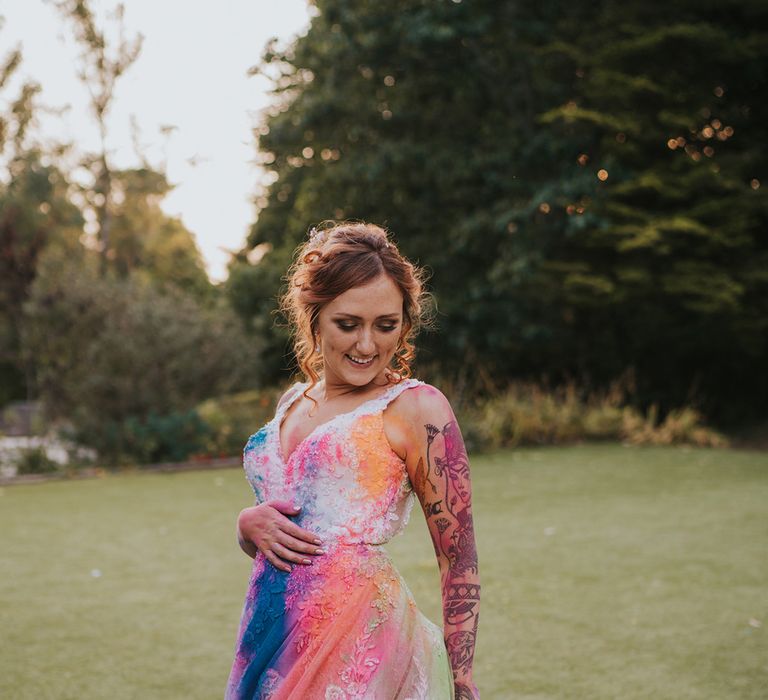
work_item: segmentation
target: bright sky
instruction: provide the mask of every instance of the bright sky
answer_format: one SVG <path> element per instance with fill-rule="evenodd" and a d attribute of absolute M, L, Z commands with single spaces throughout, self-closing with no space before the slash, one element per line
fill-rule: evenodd
<path fill-rule="evenodd" d="M 109 122 L 109 147 L 116 167 L 132 167 L 139 163 L 133 144 L 131 117 L 137 120 L 143 151 L 154 166 L 166 161 L 169 180 L 177 186 L 162 206 L 168 214 L 179 216 L 196 237 L 213 281 L 226 277 L 227 250 L 239 249 L 256 214 L 251 201 L 260 178 L 252 132 L 258 113 L 268 104 L 268 81 L 260 76 L 247 78 L 246 70 L 258 62 L 265 43 L 275 35 L 282 42 L 306 31 L 311 17 L 306 0 L 232 0 L 197 2 L 186 0 L 131 0 L 125 3 L 126 36 L 145 35 L 140 57 L 118 82 Z M 63 114 L 45 113 L 40 120 L 40 131 L 48 138 L 72 141 L 79 149 L 98 149 L 98 131 L 89 111 L 87 88 L 76 78 L 79 51 L 71 27 L 51 4 L 38 0 L 0 0 L 0 15 L 6 20 L 0 31 L 0 61 L 18 42 L 22 44 L 23 62 L 14 83 L 5 89 L 6 96 L 17 94 L 13 87 L 28 77 L 42 84 L 41 103 L 50 108 L 70 107 Z M 104 28 L 103 18 L 117 6 L 116 0 L 93 0 L 91 5 Z M 171 125 L 177 127 L 168 138 L 161 135 L 160 127 Z"/>

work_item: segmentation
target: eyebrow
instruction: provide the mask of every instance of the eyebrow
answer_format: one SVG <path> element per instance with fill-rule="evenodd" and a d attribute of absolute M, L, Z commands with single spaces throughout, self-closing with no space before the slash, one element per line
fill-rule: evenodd
<path fill-rule="evenodd" d="M 351 314 L 339 312 L 333 316 L 338 317 L 343 317 L 352 319 L 357 320 L 363 320 L 361 317 Z M 400 314 L 396 312 L 392 313 L 386 314 L 376 317 L 376 320 L 394 318 L 398 318 Z"/>

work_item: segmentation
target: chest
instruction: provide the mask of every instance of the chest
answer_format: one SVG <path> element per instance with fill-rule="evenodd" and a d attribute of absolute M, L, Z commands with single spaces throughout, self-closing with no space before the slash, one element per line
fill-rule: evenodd
<path fill-rule="evenodd" d="M 362 443 L 369 443 L 374 439 L 382 439 L 386 443 L 384 451 L 395 455 L 399 460 L 404 460 L 407 449 L 407 431 L 394 405 L 377 411 L 364 411 L 365 404 L 353 408 L 348 411 L 340 410 L 326 418 L 321 414 L 311 416 L 309 406 L 296 402 L 300 405 L 290 406 L 283 416 L 276 415 L 273 421 L 272 431 L 277 455 L 282 463 L 288 463 L 305 444 L 325 433 L 338 435 L 353 431 Z M 359 418 L 361 426 L 355 431 L 355 424 Z"/>
<path fill-rule="evenodd" d="M 273 421 L 253 436 L 246 447 L 244 459 L 248 479 L 262 500 L 299 493 L 308 498 L 326 498 L 331 496 L 354 500 L 386 500 L 399 490 L 407 478 L 404 462 L 392 448 L 386 436 L 381 412 L 358 415 L 342 416 L 318 425 L 297 444 L 287 459 L 283 459 L 278 421 Z"/>

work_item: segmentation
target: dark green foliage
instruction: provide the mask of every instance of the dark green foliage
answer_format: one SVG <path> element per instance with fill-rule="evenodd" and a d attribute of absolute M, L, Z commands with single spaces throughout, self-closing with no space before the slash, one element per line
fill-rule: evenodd
<path fill-rule="evenodd" d="M 37 83 L 25 79 L 12 96 L 7 93 L 10 82 L 22 63 L 21 49 L 17 48 L 0 54 L 0 95 L 3 99 L 0 111 L 0 211 L 0 407 L 11 400 L 28 398 L 28 388 L 32 367 L 24 364 L 20 356 L 19 341 L 22 322 L 22 307 L 35 274 L 37 261 L 42 250 L 52 242 L 67 244 L 77 240 L 77 229 L 83 222 L 80 212 L 67 198 L 68 183 L 62 172 L 50 159 L 53 154 L 60 156 L 64 149 L 52 148 L 53 153 L 44 153 L 32 140 L 29 132 L 34 124 L 38 108 L 37 97 L 41 89 Z M 0 15 L 0 30 L 5 19 Z"/>
<path fill-rule="evenodd" d="M 764 234 L 768 208 L 758 180 L 765 168 L 765 152 L 754 145 L 766 141 L 765 95 L 768 52 L 751 26 L 757 18 L 733 2 L 728 16 L 701 4 L 675 3 L 668 13 L 615 4 L 604 4 L 600 18 L 584 32 L 574 22 L 571 42 L 550 47 L 541 64 L 542 81 L 564 74 L 573 76 L 569 101 L 542 114 L 539 119 L 555 141 L 572 150 L 557 176 L 545 179 L 551 191 L 538 197 L 551 207 L 546 222 L 527 227 L 521 216 L 522 248 L 535 248 L 530 237 L 556 228 L 544 252 L 547 258 L 532 277 L 551 305 L 563 313 L 550 352 L 575 351 L 579 368 L 602 380 L 625 364 L 635 367 L 641 398 L 661 401 L 664 406 L 694 400 L 723 421 L 744 410 L 765 411 L 768 386 L 762 367 L 768 354 L 768 248 Z M 508 275 L 520 251 L 513 245 L 498 264 L 494 278 L 515 294 L 523 281 Z M 595 176 L 601 169 L 609 174 L 603 183 Z M 586 213 L 568 213 L 568 206 Z"/>
<path fill-rule="evenodd" d="M 285 390 L 284 386 L 265 389 L 255 389 L 217 397 L 206 400 L 195 408 L 210 429 L 202 452 L 208 455 L 219 457 L 241 455 L 249 436 L 270 420 L 274 414 L 275 406 Z"/>
<path fill-rule="evenodd" d="M 7 185 L 0 183 L 0 384 L 0 406 L 11 400 L 27 398 L 32 365 L 24 362 L 20 354 L 20 336 L 23 323 L 23 306 L 36 275 L 39 258 L 48 246 L 54 245 L 64 250 L 79 246 L 78 240 L 83 222 L 81 214 L 67 197 L 68 184 L 64 175 L 57 167 L 45 162 L 44 156 L 35 149 L 15 154 L 9 163 L 8 173 L 11 178 Z"/>
<path fill-rule="evenodd" d="M 37 361 L 37 388 L 50 416 L 70 422 L 82 444 L 99 448 L 102 458 L 116 462 L 126 454 L 135 458 L 172 458 L 171 444 L 177 437 L 185 442 L 177 448 L 182 451 L 196 449 L 205 432 L 197 435 L 197 419 L 189 413 L 203 399 L 254 385 L 253 370 L 258 358 L 258 346 L 245 338 L 239 319 L 223 304 L 203 304 L 173 285 L 161 286 L 143 275 L 100 275 L 95 254 L 82 252 L 78 258 L 62 259 L 50 254 L 44 256 L 26 308 L 23 346 L 26 356 Z M 156 435 L 164 421 L 168 421 L 168 439 Z"/>
<path fill-rule="evenodd" d="M 43 447 L 37 447 L 24 450 L 21 455 L 17 463 L 17 474 L 39 474 L 55 472 L 59 469 L 59 465 L 48 457 L 46 451 Z"/>
<path fill-rule="evenodd" d="M 111 210 L 110 238 L 111 242 L 110 267 L 122 277 L 137 271 L 161 284 L 173 285 L 199 300 L 213 302 L 216 297 L 215 289 L 208 279 L 201 253 L 191 232 L 185 228 L 180 219 L 166 215 L 160 207 L 161 200 L 172 190 L 165 173 L 146 167 L 114 171 L 110 174 L 114 191 L 119 194 L 119 204 L 115 203 Z"/>
<path fill-rule="evenodd" d="M 105 422 L 97 435 L 74 435 L 80 443 L 89 443 L 101 453 L 116 461 L 128 459 L 147 464 L 184 461 L 192 454 L 200 450 L 211 433 L 210 429 L 195 410 L 160 415 L 152 411 L 145 417 L 131 416 L 120 422 Z"/>
<path fill-rule="evenodd" d="M 448 377 L 477 365 L 500 386 L 513 377 L 570 379 L 597 389 L 629 368 L 635 371 L 638 404 L 658 403 L 664 412 L 681 403 L 695 403 L 720 422 L 768 411 L 768 267 L 766 169 L 768 43 L 760 29 L 768 20 L 764 3 L 675 1 L 663 8 L 636 3 L 462 2 L 406 0 L 384 3 L 319 0 L 310 31 L 288 48 L 266 47 L 260 69 L 275 79 L 274 107 L 260 130 L 261 159 L 276 179 L 257 199 L 260 210 L 247 244 L 268 251 L 259 264 L 248 266 L 243 255 L 234 265 L 230 289 L 239 311 L 259 329 L 270 328 L 278 283 L 293 250 L 311 225 L 326 218 L 361 218 L 391 227 L 405 254 L 431 268 L 439 307 L 439 334 L 422 338 L 420 360 Z M 268 353 L 282 356 L 286 336 L 275 331 Z M 265 366 L 275 379 L 284 361 Z"/>

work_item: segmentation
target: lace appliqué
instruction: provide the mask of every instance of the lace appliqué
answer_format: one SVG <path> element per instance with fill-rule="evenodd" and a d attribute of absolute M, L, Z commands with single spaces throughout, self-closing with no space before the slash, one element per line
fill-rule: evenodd
<path fill-rule="evenodd" d="M 372 579 L 377 589 L 377 595 L 370 603 L 379 613 L 373 624 L 369 623 L 369 628 L 373 629 L 388 616 L 388 609 L 396 605 L 392 590 L 398 581 L 391 560 L 385 552 L 362 544 L 357 546 L 340 546 L 330 550 L 311 567 L 296 568 L 288 579 L 285 598 L 285 609 L 297 611 L 296 651 L 311 654 L 321 645 L 324 631 L 343 610 L 347 602 L 354 594 L 354 590 L 367 586 Z M 332 581 L 337 585 L 329 585 L 327 581 Z"/>
<path fill-rule="evenodd" d="M 284 595 L 286 588 L 286 574 L 277 570 L 269 564 L 262 555 L 257 555 L 253 567 L 252 580 L 246 599 L 246 609 L 249 619 L 242 636 L 242 650 L 251 650 L 263 631 L 285 614 Z"/>
<path fill-rule="evenodd" d="M 312 558 L 312 566 L 294 565 L 290 573 L 278 570 L 261 554 L 256 557 L 241 624 L 241 635 L 231 678 L 234 689 L 275 624 L 284 627 L 285 636 L 278 657 L 270 659 L 259 682 L 259 700 L 268 700 L 279 693 L 278 688 L 303 672 L 285 674 L 292 664 L 305 668 L 322 659 L 329 672 L 323 679 L 325 700 L 364 700 L 379 690 L 393 643 L 401 632 L 391 619 L 394 610 L 420 617 L 412 594 L 385 551 L 380 546 L 402 531 L 407 524 L 416 498 L 403 462 L 390 446 L 384 431 L 384 409 L 400 392 L 423 383 L 409 378 L 371 400 L 316 427 L 285 461 L 280 450 L 279 429 L 283 416 L 307 384 L 298 382 L 267 425 L 250 437 L 244 451 L 244 468 L 258 501 L 282 499 L 302 504 L 302 511 L 291 519 L 298 525 L 322 537 L 325 554 Z M 406 692 L 415 700 L 425 700 L 431 691 L 429 679 L 435 676 L 434 660 L 441 654 L 447 674 L 450 670 L 440 630 L 435 627 L 416 641 Z M 338 645 L 329 657 L 321 648 L 331 638 Z"/>
<path fill-rule="evenodd" d="M 253 490 L 256 497 L 256 504 L 265 501 L 265 481 L 268 476 L 268 462 L 264 449 L 269 434 L 267 425 L 249 437 L 243 451 L 243 464 L 246 477 Z"/>
<path fill-rule="evenodd" d="M 376 629 L 388 619 L 390 612 L 396 605 L 395 597 L 398 590 L 399 578 L 390 566 L 371 571 L 368 567 L 368 574 L 374 581 L 378 593 L 369 605 L 377 611 L 368 621 L 364 629 L 355 638 L 351 652 L 342 653 L 341 658 L 348 664 L 340 672 L 340 680 L 346 691 L 346 697 L 350 700 L 365 700 L 370 680 L 382 660 L 375 653 L 376 645 L 373 640 Z"/>
<path fill-rule="evenodd" d="M 296 637 L 295 647 L 297 652 L 302 652 L 306 650 L 314 650 L 318 645 L 312 643 L 321 640 L 323 628 L 340 613 L 339 602 L 335 596 L 325 593 L 322 588 L 316 587 L 311 590 L 308 599 L 298 602 L 297 606 L 300 612 L 299 630 Z"/>
<path fill-rule="evenodd" d="M 284 679 L 275 669 L 267 669 L 258 694 L 255 700 L 270 700 L 274 695 L 277 690 Z"/>

